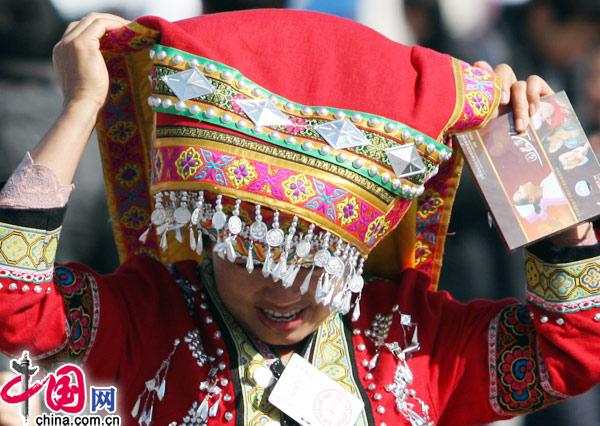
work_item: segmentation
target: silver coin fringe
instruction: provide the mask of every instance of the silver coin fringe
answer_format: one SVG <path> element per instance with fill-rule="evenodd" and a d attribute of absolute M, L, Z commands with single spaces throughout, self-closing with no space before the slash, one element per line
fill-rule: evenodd
<path fill-rule="evenodd" d="M 236 200 L 234 208 L 229 217 L 223 210 L 222 195 L 217 195 L 213 205 L 205 200 L 203 191 L 168 191 L 155 194 L 155 207 L 151 216 L 151 224 L 139 239 L 144 243 L 153 226 L 156 230 L 161 250 L 167 249 L 167 235 L 172 232 L 178 242 L 184 243 L 184 233 L 187 229 L 190 248 L 200 254 L 204 249 L 202 238 L 205 234 L 214 241 L 213 250 L 221 257 L 233 262 L 240 256 L 234 248 L 240 238 L 249 241 L 248 253 L 245 257 L 247 272 L 252 273 L 256 265 L 262 265 L 262 275 L 271 278 L 286 288 L 293 286 L 301 266 L 311 269 L 299 287 L 302 294 L 308 291 L 315 267 L 322 268 L 317 283 L 315 298 L 318 303 L 329 307 L 330 311 L 345 314 L 350 311 L 353 292 L 359 294 L 352 319 L 357 320 L 360 314 L 359 301 L 364 282 L 362 275 L 365 260 L 355 247 L 326 231 L 315 232 L 315 225 L 311 224 L 305 234 L 297 230 L 298 217 L 294 216 L 291 224 L 286 231 L 280 228 L 279 211 L 274 210 L 271 228 L 262 220 L 261 205 L 255 205 L 255 218 L 252 224 L 245 224 L 240 217 L 241 200 Z M 266 249 L 265 261 L 261 262 L 254 256 L 255 244 L 262 244 Z M 279 261 L 275 261 L 275 249 L 281 252 Z M 203 226 L 204 222 L 210 222 L 210 228 Z"/>
<path fill-rule="evenodd" d="M 386 315 L 377 314 L 372 322 L 371 329 L 366 331 L 365 335 L 372 340 L 376 349 L 375 354 L 367 365 L 368 370 L 373 370 L 377 365 L 381 349 L 385 347 L 393 354 L 397 361 L 397 366 L 392 383 L 385 386 L 385 390 L 394 394 L 397 411 L 403 415 L 412 426 L 433 426 L 434 422 L 430 420 L 428 405 L 416 395 L 416 391 L 408 387 L 413 383 L 414 375 L 407 364 L 412 352 L 420 349 L 417 330 L 417 324 L 412 322 L 411 316 L 401 313 L 397 304 L 393 309 L 392 314 Z M 386 343 L 395 313 L 399 313 L 401 326 L 405 336 L 412 336 L 410 342 L 405 341 L 403 347 L 397 342 Z M 420 408 L 420 414 L 416 409 L 416 403 Z"/>

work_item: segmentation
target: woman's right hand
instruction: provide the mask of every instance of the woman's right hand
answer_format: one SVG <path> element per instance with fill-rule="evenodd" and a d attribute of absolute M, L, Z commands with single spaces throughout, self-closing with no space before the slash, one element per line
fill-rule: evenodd
<path fill-rule="evenodd" d="M 55 70 L 58 76 L 64 99 L 64 104 L 84 102 L 88 105 L 95 105 L 99 110 L 104 103 L 108 92 L 109 84 L 107 69 L 99 49 L 101 38 L 109 31 L 126 25 L 129 21 L 115 15 L 96 13 L 92 13 L 80 20 L 69 24 L 62 38 L 55 46 L 53 52 L 53 61 Z"/>

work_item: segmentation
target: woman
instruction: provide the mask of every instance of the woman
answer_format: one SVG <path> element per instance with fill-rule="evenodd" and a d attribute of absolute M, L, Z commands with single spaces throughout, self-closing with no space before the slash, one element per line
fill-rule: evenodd
<path fill-rule="evenodd" d="M 509 66 L 473 67 L 427 49 L 402 47 L 355 23 L 320 14 L 268 10 L 215 15 L 174 23 L 145 17 L 132 24 L 114 16 L 93 14 L 69 26 L 54 55 L 65 98 L 62 116 L 2 190 L 3 231 L 20 251 L 26 241 L 33 260 L 12 262 L 6 249 L 1 303 L 2 349 L 17 355 L 24 346 L 46 363 L 69 361 L 82 363 L 89 378 L 118 386 L 120 412 L 127 424 L 385 424 L 476 424 L 527 412 L 587 389 L 599 380 L 589 340 L 597 339 L 596 238 L 588 223 L 568 231 L 528 255 L 528 306 L 513 300 L 460 304 L 435 288 L 459 165 L 447 134 L 484 124 L 500 107 L 513 106 L 517 130 L 524 130 L 541 97 L 552 90 L 537 76 L 518 82 Z M 117 244 L 124 262 L 116 273 L 101 277 L 81 265 L 53 266 L 53 253 L 73 173 L 99 110 L 99 133 Z M 567 276 L 576 291 L 553 293 L 548 283 Z M 362 281 L 363 268 L 394 278 Z M 36 188 L 31 176 L 42 175 Z"/>

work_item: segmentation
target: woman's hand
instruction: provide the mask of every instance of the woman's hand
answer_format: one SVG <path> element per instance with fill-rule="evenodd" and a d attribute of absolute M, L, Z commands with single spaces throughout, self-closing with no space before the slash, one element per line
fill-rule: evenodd
<path fill-rule="evenodd" d="M 88 105 L 94 105 L 99 109 L 104 103 L 108 92 L 109 84 L 108 75 L 105 64 L 99 49 L 101 38 L 109 31 L 126 25 L 129 21 L 114 15 L 93 13 L 79 21 L 69 24 L 62 38 L 55 46 L 53 52 L 53 61 L 55 70 L 58 76 L 64 99 L 64 104 L 83 102 Z"/>
<path fill-rule="evenodd" d="M 555 93 L 548 84 L 540 77 L 536 75 L 529 76 L 526 81 L 518 80 L 514 72 L 510 66 L 506 64 L 500 64 L 493 71 L 501 78 L 502 84 L 501 98 L 499 108 L 494 113 L 493 117 L 510 111 L 514 111 L 515 127 L 515 131 L 520 132 L 525 131 L 529 122 L 529 117 L 535 113 L 539 108 L 540 102 L 540 97 L 546 96 Z M 493 69 L 486 61 L 478 61 L 475 65 L 489 70 Z"/>

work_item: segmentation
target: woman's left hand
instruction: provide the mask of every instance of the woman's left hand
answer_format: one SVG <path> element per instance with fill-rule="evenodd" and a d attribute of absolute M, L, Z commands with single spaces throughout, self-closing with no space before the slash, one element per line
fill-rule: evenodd
<path fill-rule="evenodd" d="M 500 64 L 493 71 L 501 78 L 502 84 L 501 98 L 499 108 L 494 112 L 492 118 L 512 110 L 514 113 L 515 131 L 520 132 L 525 131 L 529 122 L 529 117 L 539 109 L 540 102 L 540 98 L 554 93 L 551 87 L 547 84 L 545 80 L 536 75 L 529 76 L 526 81 L 522 80 L 518 80 L 512 68 L 506 64 Z M 492 68 L 486 61 L 480 61 L 475 63 L 476 66 L 486 69 L 491 70 Z"/>

